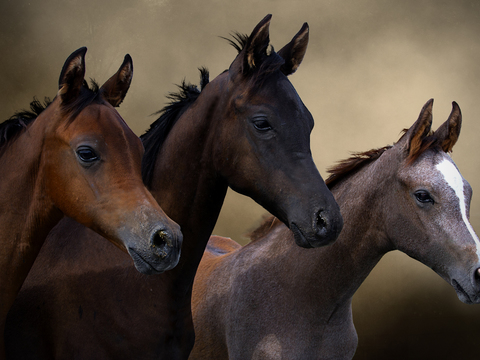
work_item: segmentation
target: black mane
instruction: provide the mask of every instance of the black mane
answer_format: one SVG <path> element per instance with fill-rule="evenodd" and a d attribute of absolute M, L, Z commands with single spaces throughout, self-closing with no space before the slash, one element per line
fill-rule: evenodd
<path fill-rule="evenodd" d="M 152 115 L 161 114 L 159 118 L 151 124 L 150 128 L 140 137 L 145 148 L 145 152 L 142 163 L 142 177 L 145 184 L 150 188 L 151 184 L 156 160 L 159 150 L 163 144 L 168 134 L 178 119 L 192 103 L 193 104 L 209 81 L 209 71 L 205 68 L 200 68 L 200 91 L 196 85 L 188 84 L 184 80 L 178 85 L 179 91 L 175 93 L 168 93 L 167 98 L 171 100 L 166 106 Z"/>
<path fill-rule="evenodd" d="M 30 104 L 30 110 L 22 110 L 17 112 L 13 115 L 7 120 L 0 124 L 0 150 L 11 140 L 15 138 L 35 120 L 48 106 L 52 102 L 49 97 L 45 97 L 43 103 L 34 97 L 33 101 Z"/>
<path fill-rule="evenodd" d="M 66 104 L 62 104 L 62 110 L 66 114 L 70 114 L 70 122 L 74 120 L 84 108 L 93 103 L 100 104 L 104 103 L 105 101 L 101 95 L 98 83 L 95 82 L 95 80 L 91 79 L 91 86 L 88 85 L 87 81 L 84 80 L 79 96 L 75 100 L 70 103 Z"/>
<path fill-rule="evenodd" d="M 233 39 L 227 38 L 222 36 L 221 38 L 225 40 L 232 46 L 236 49 L 239 54 L 246 46 L 248 41 L 249 36 L 245 34 L 243 34 L 236 32 L 231 33 L 231 35 Z"/>

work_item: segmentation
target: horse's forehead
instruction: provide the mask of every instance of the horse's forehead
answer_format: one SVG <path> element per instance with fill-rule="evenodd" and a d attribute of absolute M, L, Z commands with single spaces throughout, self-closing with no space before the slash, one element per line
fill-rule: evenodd
<path fill-rule="evenodd" d="M 310 114 L 302 101 L 295 88 L 288 79 L 287 77 L 282 74 L 282 76 L 270 76 L 264 81 L 259 81 L 258 86 L 249 88 L 247 92 L 243 92 L 247 96 L 242 97 L 238 104 L 241 106 L 266 106 L 279 115 L 284 118 L 290 119 L 293 118 L 301 118 L 310 117 Z"/>
<path fill-rule="evenodd" d="M 469 217 L 468 215 L 470 198 L 466 194 L 470 191 L 471 196 L 471 189 L 468 183 L 463 178 L 453 161 L 448 156 L 436 165 L 436 167 L 443 177 L 445 181 L 454 194 L 454 202 L 458 204 L 462 220 L 471 236 L 475 244 L 477 257 L 480 259 L 480 241 L 469 221 Z"/>
<path fill-rule="evenodd" d="M 120 115 L 112 106 L 102 103 L 98 104 L 94 103 L 84 108 L 73 121 L 79 128 L 97 130 L 113 135 L 119 132 L 124 132 L 130 130 Z"/>
<path fill-rule="evenodd" d="M 135 142 L 137 147 L 142 147 L 141 141 L 128 126 L 118 112 L 112 106 L 104 104 L 90 104 L 81 111 L 72 121 L 68 121 L 65 128 L 64 135 L 67 141 L 76 141 L 85 137 L 103 139 L 102 142 L 110 144 L 120 144 L 124 143 L 129 149 Z"/>
<path fill-rule="evenodd" d="M 252 102 L 266 101 L 271 104 L 277 103 L 281 104 L 287 101 L 291 101 L 298 102 L 300 99 L 293 85 L 287 77 L 278 71 L 278 72 L 262 76 L 257 78 L 254 75 L 252 78 L 246 79 L 243 85 L 234 87 L 234 91 L 245 96 L 245 100 Z"/>
<path fill-rule="evenodd" d="M 450 158 L 449 156 L 445 156 L 439 163 L 437 163 L 435 167 L 441 175 L 447 184 L 456 192 L 463 191 L 464 185 L 464 180 L 462 176 L 456 166 Z"/>
<path fill-rule="evenodd" d="M 299 96 L 294 86 L 290 81 L 288 77 L 280 73 L 276 75 L 268 76 L 269 80 L 265 81 L 265 85 L 262 88 L 263 91 L 270 94 L 283 97 L 297 101 L 299 100 Z"/>
<path fill-rule="evenodd" d="M 420 157 L 412 168 L 411 171 L 412 176 L 416 178 L 420 181 L 435 184 L 440 184 L 440 183 L 453 189 L 459 187 L 463 187 L 463 178 L 450 156 L 444 152 L 438 151 L 439 152 L 430 151 Z"/>

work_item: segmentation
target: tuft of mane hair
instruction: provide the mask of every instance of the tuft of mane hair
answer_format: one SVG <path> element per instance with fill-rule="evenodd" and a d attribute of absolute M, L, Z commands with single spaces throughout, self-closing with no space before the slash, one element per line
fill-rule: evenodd
<path fill-rule="evenodd" d="M 95 79 L 91 78 L 90 79 L 90 86 L 86 80 L 84 80 L 83 84 L 83 88 L 84 88 L 90 91 L 95 94 L 97 94 L 98 93 L 100 88 L 98 83 L 97 83 Z"/>
<path fill-rule="evenodd" d="M 249 37 L 248 35 L 239 33 L 240 32 L 234 32 L 229 35 L 234 39 L 232 39 L 221 36 L 220 38 L 224 39 L 225 40 L 232 46 L 236 49 L 239 54 L 245 47 L 248 41 Z"/>
<path fill-rule="evenodd" d="M 406 162 L 407 162 L 407 165 L 410 165 L 418 159 L 418 157 L 428 149 L 432 148 L 438 148 L 439 151 L 440 149 L 439 141 L 432 130 L 426 136 L 422 138 L 420 142 L 413 144 L 411 144 Z M 402 138 L 406 134 L 409 129 L 402 129 Z"/>
<path fill-rule="evenodd" d="M 105 101 L 101 95 L 98 83 L 94 79 L 90 79 L 91 85 L 89 86 L 86 80 L 83 81 L 83 85 L 80 92 L 79 96 L 75 100 L 71 102 L 66 104 L 62 104 L 61 108 L 64 113 L 70 115 L 70 123 L 79 115 L 81 111 L 92 103 L 101 104 L 105 103 Z"/>
<path fill-rule="evenodd" d="M 200 74 L 200 89 L 195 85 L 188 83 L 183 80 L 181 84 L 176 86 L 180 89 L 176 92 L 169 93 L 166 97 L 171 101 L 166 106 L 152 115 L 161 115 L 158 119 L 152 123 L 150 127 L 140 138 L 142 140 L 145 150 L 144 156 L 142 162 L 142 177 L 145 185 L 150 188 L 151 184 L 156 160 L 159 151 L 170 131 L 180 116 L 192 105 L 209 82 L 209 73 L 207 69 L 203 67 L 199 68 Z"/>
<path fill-rule="evenodd" d="M 280 70 L 285 61 L 280 55 L 275 52 L 274 47 L 270 44 L 269 48 L 264 53 L 260 54 L 260 58 L 255 61 L 261 65 L 259 67 L 255 67 L 252 69 L 244 69 L 244 74 L 255 74 L 252 78 L 254 82 L 253 86 L 258 87 L 262 86 L 261 83 L 266 76 L 279 70 Z M 234 32 L 229 35 L 233 38 L 220 37 L 226 40 L 229 44 L 235 48 L 239 54 L 248 46 L 250 36 L 236 32 Z"/>
<path fill-rule="evenodd" d="M 389 145 L 381 148 L 369 150 L 369 151 L 357 153 L 353 153 L 351 157 L 340 161 L 335 165 L 326 171 L 331 174 L 325 182 L 329 189 L 330 189 L 339 181 L 349 175 L 357 171 L 364 166 L 376 160 L 387 150 L 393 146 Z"/>
<path fill-rule="evenodd" d="M 221 36 L 219 37 L 225 40 L 232 46 L 236 49 L 239 54 L 248 44 L 249 36 L 238 32 L 234 32 L 229 35 L 233 38 L 232 39 L 225 37 Z M 271 48 L 267 49 L 266 55 L 269 56 L 275 52 L 273 47 L 270 43 L 270 47 Z"/>
<path fill-rule="evenodd" d="M 15 138 L 31 124 L 48 106 L 52 101 L 46 96 L 42 104 L 35 96 L 33 100 L 30 104 L 30 110 L 22 110 L 17 112 L 13 115 L 7 120 L 0 124 L 0 150 L 11 140 Z"/>

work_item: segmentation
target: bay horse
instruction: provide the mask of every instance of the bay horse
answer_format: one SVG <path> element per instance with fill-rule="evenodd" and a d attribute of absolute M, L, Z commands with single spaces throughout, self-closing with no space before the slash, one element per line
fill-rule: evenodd
<path fill-rule="evenodd" d="M 35 99 L 31 104 L 31 111 L 21 111 L 0 125 L 0 244 L 2 249 L 0 253 L 0 353 L 4 353 L 3 338 L 5 318 L 49 231 L 66 215 L 93 230 L 130 254 L 138 270 L 144 273 L 160 273 L 173 267 L 178 263 L 182 237 L 179 226 L 168 218 L 142 182 L 141 163 L 144 150 L 141 141 L 126 124 L 114 107 L 122 102 L 130 85 L 133 74 L 133 65 L 131 57 L 127 55 L 118 71 L 100 88 L 93 90 L 84 84 L 86 47 L 72 53 L 65 62 L 59 78 L 59 90 L 53 101 L 46 99 L 44 104 Z"/>
<path fill-rule="evenodd" d="M 62 221 L 51 233 L 20 293 L 7 319 L 8 358 L 45 358 L 187 359 L 194 343 L 194 332 L 191 314 L 191 294 L 195 273 L 222 206 L 228 187 L 252 198 L 284 222 L 294 233 L 294 243 L 306 248 L 331 244 L 337 237 L 344 223 L 338 207 L 311 158 L 310 135 L 314 121 L 287 76 L 295 72 L 302 61 L 308 44 L 308 25 L 304 24 L 290 42 L 277 53 L 268 47 L 271 15 L 267 15 L 254 29 L 250 36 L 235 35 L 238 54 L 228 69 L 209 83 L 207 69 L 201 69 L 201 92 L 193 85 L 181 84 L 179 94 L 170 94 L 171 102 L 142 138 L 146 150 L 143 169 L 144 180 L 158 203 L 181 228 L 184 236 L 181 259 L 177 267 L 154 278 L 144 276 L 134 271 L 122 252 L 106 251 L 109 243 L 97 241 L 97 235 L 69 219 Z"/>
<path fill-rule="evenodd" d="M 192 302 L 196 341 L 190 359 L 352 359 L 357 345 L 357 337 L 352 318 L 352 296 L 385 253 L 394 250 L 400 250 L 431 268 L 453 287 L 461 301 L 472 304 L 480 303 L 480 242 L 468 220 L 472 190 L 448 154 L 458 139 L 461 125 L 461 111 L 455 102 L 450 117 L 435 132 L 431 132 L 433 100 L 429 100 L 421 111 L 419 118 L 394 145 L 357 154 L 335 166 L 326 182 L 340 206 L 344 220 L 344 227 L 337 241 L 329 247 L 307 250 L 291 246 L 293 233 L 276 219 L 270 217 L 252 236 L 252 242 L 242 247 L 231 239 L 220 237 L 211 237 L 197 273 L 193 289 Z"/>

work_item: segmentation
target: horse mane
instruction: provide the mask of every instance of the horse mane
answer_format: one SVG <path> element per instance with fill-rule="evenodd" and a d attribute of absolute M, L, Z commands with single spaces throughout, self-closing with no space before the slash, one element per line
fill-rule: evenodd
<path fill-rule="evenodd" d="M 38 117 L 53 101 L 49 97 L 45 97 L 43 103 L 35 97 L 29 106 L 31 110 L 22 110 L 15 113 L 8 119 L 0 124 L 0 150 L 4 148 L 9 143 L 24 131 L 30 124 L 34 122 Z M 87 82 L 84 82 L 80 96 L 72 103 L 62 106 L 62 110 L 67 114 L 71 113 L 69 121 L 73 121 L 80 112 L 97 97 L 99 90 L 98 84 L 94 80 L 90 80 L 92 84 L 90 88 Z"/>
<path fill-rule="evenodd" d="M 236 32 L 232 32 L 231 35 L 232 39 L 228 38 L 222 36 L 221 38 L 225 40 L 232 46 L 236 49 L 239 54 L 244 48 L 245 48 L 248 41 L 249 35 Z"/>
<path fill-rule="evenodd" d="M 408 156 L 406 160 L 407 165 L 410 165 L 418 159 L 418 157 L 428 149 L 433 149 L 440 150 L 440 141 L 433 131 L 430 131 L 427 136 L 423 137 L 419 143 L 415 144 L 415 146 L 410 148 Z M 409 129 L 402 129 L 402 138 L 406 134 Z"/>
<path fill-rule="evenodd" d="M 42 104 L 35 96 L 33 100 L 30 104 L 30 110 L 22 110 L 17 112 L 8 119 L 0 124 L 0 150 L 11 140 L 15 138 L 31 124 L 48 106 L 52 101 L 46 96 Z"/>
<path fill-rule="evenodd" d="M 84 80 L 79 96 L 75 100 L 71 102 L 66 104 L 62 104 L 61 108 L 64 113 L 70 115 L 69 121 L 72 122 L 79 115 L 81 111 L 89 105 L 93 103 L 99 104 L 106 103 L 100 92 L 98 83 L 95 80 L 91 79 L 91 86 L 89 86 L 87 81 Z"/>
<path fill-rule="evenodd" d="M 160 117 L 152 123 L 150 127 L 140 138 L 142 140 L 145 150 L 144 156 L 142 162 L 142 176 L 144 183 L 147 187 L 151 186 L 155 165 L 158 153 L 170 131 L 183 113 L 193 104 L 209 81 L 209 73 L 207 68 L 199 68 L 200 74 L 200 91 L 196 85 L 186 83 L 184 79 L 181 84 L 177 86 L 179 90 L 168 94 L 167 97 L 170 101 L 166 106 L 151 115 L 156 115 L 160 114 Z"/>
<path fill-rule="evenodd" d="M 389 145 L 384 147 L 363 152 L 353 153 L 351 157 L 340 161 L 335 165 L 326 170 L 330 175 L 325 181 L 325 182 L 329 189 L 330 189 L 341 180 L 368 164 L 376 160 L 387 150 L 393 146 Z"/>

